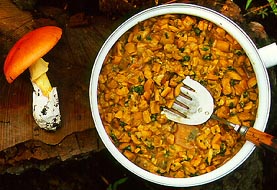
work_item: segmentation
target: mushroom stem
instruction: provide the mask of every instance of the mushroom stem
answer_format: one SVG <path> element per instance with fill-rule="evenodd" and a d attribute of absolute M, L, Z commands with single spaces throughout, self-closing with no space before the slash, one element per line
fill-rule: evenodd
<path fill-rule="evenodd" d="M 40 58 L 32 65 L 29 68 L 32 83 L 34 83 L 39 87 L 42 92 L 43 95 L 49 98 L 49 95 L 52 90 L 52 87 L 48 78 L 46 74 L 46 73 L 48 70 L 48 65 L 49 63 L 45 61 L 41 58 Z"/>

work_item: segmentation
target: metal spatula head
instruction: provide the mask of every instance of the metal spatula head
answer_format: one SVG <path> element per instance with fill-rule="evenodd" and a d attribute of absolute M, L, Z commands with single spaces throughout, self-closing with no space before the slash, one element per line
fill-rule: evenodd
<path fill-rule="evenodd" d="M 162 112 L 162 114 L 165 114 L 167 118 L 178 123 L 189 125 L 198 125 L 203 123 L 207 121 L 210 117 L 217 120 L 222 123 L 232 127 L 237 131 L 240 135 L 245 136 L 246 140 L 250 141 L 256 145 L 266 148 L 272 151 L 277 152 L 277 138 L 271 135 L 258 130 L 252 127 L 245 126 L 232 123 L 224 119 L 220 118 L 213 114 L 214 106 L 213 98 L 207 89 L 198 82 L 186 77 L 183 81 L 183 87 L 179 90 L 181 90 L 180 95 L 177 96 L 173 105 L 171 108 L 165 108 Z"/>
<path fill-rule="evenodd" d="M 194 80 L 193 81 L 190 77 L 186 77 L 183 81 L 183 86 L 180 90 L 181 92 L 179 96 L 177 96 L 175 101 L 172 107 L 163 109 L 162 114 L 165 114 L 167 118 L 173 121 L 184 124 L 191 125 L 197 125 L 201 124 L 205 122 L 210 118 L 212 114 L 214 109 L 214 105 L 213 98 L 207 89 L 198 82 Z"/>

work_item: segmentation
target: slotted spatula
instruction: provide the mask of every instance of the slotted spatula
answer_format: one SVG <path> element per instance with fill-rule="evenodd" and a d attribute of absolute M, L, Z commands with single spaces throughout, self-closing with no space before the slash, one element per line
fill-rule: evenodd
<path fill-rule="evenodd" d="M 183 86 L 180 90 L 180 95 L 176 97 L 175 101 L 172 107 L 163 109 L 162 114 L 165 114 L 168 119 L 174 121 L 178 123 L 189 125 L 197 125 L 201 124 L 205 122 L 210 118 L 215 119 L 222 123 L 232 127 L 249 141 L 260 147 L 264 147 L 272 151 L 277 152 L 277 138 L 271 135 L 258 130 L 252 127 L 242 126 L 232 123 L 222 118 L 217 117 L 213 112 L 214 110 L 214 103 L 213 98 L 207 89 L 198 82 L 194 80 L 187 76 L 183 81 Z"/>

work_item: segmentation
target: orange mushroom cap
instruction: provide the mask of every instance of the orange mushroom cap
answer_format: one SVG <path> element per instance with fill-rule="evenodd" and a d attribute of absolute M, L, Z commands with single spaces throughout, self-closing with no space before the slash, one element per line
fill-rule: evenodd
<path fill-rule="evenodd" d="M 11 83 L 22 73 L 31 65 L 36 62 L 39 58 L 43 57 L 49 51 L 54 47 L 61 37 L 62 33 L 62 29 L 58 27 L 54 26 L 43 26 L 45 27 L 38 28 L 26 34 L 20 39 L 19 39 L 11 49 L 6 58 L 4 65 L 4 72 L 7 82 Z"/>

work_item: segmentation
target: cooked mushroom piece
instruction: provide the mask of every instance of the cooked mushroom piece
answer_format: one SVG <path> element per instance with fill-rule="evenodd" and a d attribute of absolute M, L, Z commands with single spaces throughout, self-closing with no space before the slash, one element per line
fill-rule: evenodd
<path fill-rule="evenodd" d="M 14 45 L 9 52 L 6 58 L 4 65 L 4 72 L 6 79 L 8 83 L 12 83 L 15 79 L 27 69 L 29 68 L 30 73 L 31 77 L 31 81 L 34 89 L 33 96 L 33 115 L 36 122 L 41 128 L 48 130 L 56 130 L 60 124 L 61 120 L 57 90 L 56 87 L 52 87 L 50 82 L 46 74 L 48 70 L 48 65 L 49 63 L 43 60 L 42 57 L 55 46 L 61 37 L 62 33 L 62 29 L 58 27 L 54 26 L 43 26 L 45 27 L 38 28 L 26 34 L 20 39 Z"/>

